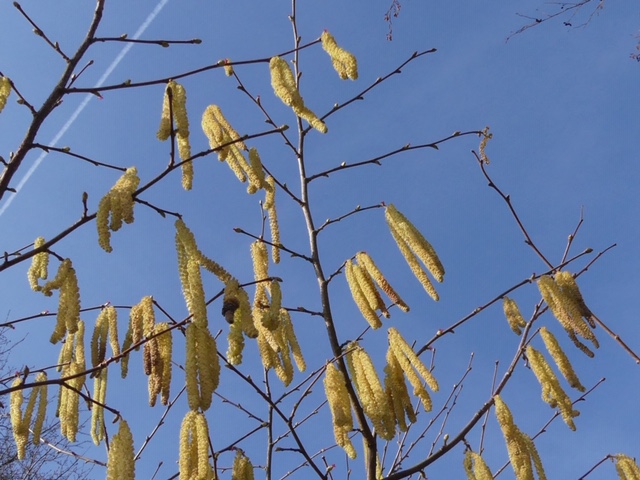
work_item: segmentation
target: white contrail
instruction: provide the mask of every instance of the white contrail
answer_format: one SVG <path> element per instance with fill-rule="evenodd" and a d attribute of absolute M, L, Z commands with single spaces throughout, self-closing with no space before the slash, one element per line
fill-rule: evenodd
<path fill-rule="evenodd" d="M 15 188 L 16 192 L 7 198 L 5 202 L 0 208 L 0 216 L 5 212 L 22 188 L 33 174 L 47 154 L 46 152 L 42 152 L 35 161 L 23 177 Z M 95 96 L 92 94 L 88 94 L 85 98 L 50 142 L 48 145 L 55 146 L 71 126 L 90 101 Z M 126 43 L 124 47 L 102 75 L 95 86 L 96 88 L 102 86 L 113 71 L 123 59 L 132 47 L 134 43 Z M 161 0 L 137 30 L 132 38 L 136 41 L 140 37 L 152 22 L 169 0 Z"/>

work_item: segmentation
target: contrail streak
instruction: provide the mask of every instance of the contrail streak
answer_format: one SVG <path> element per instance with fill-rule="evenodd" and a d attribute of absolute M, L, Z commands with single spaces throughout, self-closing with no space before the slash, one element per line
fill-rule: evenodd
<path fill-rule="evenodd" d="M 0 208 L 0 216 L 5 212 L 22 188 L 40 165 L 47 153 L 48 152 L 42 152 L 15 188 L 16 192 L 12 195 L 8 197 L 4 204 Z M 94 96 L 92 93 L 87 95 L 66 122 L 61 128 L 48 145 L 55 146 L 75 121 Z M 109 76 L 123 59 L 132 47 L 134 43 L 127 43 L 113 61 L 108 67 L 98 81 L 95 87 L 99 87 L 103 85 Z M 136 41 L 142 35 L 169 0 L 160 0 L 154 9 L 140 26 L 132 38 Z"/>

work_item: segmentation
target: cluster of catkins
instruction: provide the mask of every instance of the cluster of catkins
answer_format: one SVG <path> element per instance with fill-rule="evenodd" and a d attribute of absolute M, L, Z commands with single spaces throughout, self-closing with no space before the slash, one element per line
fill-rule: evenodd
<path fill-rule="evenodd" d="M 413 388 L 413 394 L 419 398 L 425 411 L 431 411 L 432 403 L 424 383 L 435 393 L 439 388 L 438 383 L 431 373 L 396 329 L 390 327 L 388 334 L 387 364 L 385 368 L 384 387 L 367 352 L 357 342 L 353 342 L 346 347 L 346 359 L 350 375 L 364 412 L 371 421 L 376 430 L 377 435 L 386 440 L 392 440 L 396 433 L 396 426 L 401 431 L 407 431 L 407 418 L 411 424 L 416 421 L 416 414 L 408 392 L 405 376 Z M 353 421 L 351 413 L 351 403 L 346 386 L 345 375 L 332 363 L 328 363 L 324 382 L 326 394 L 332 414 L 336 443 L 342 447 L 350 458 L 355 458 L 356 452 L 351 442 L 349 435 L 353 428 Z"/>

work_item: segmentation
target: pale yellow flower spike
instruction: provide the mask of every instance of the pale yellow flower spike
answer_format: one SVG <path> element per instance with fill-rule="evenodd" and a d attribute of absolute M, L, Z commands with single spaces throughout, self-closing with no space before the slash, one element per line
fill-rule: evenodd
<path fill-rule="evenodd" d="M 562 417 L 571 430 L 575 431 L 576 429 L 573 418 L 579 415 L 578 411 L 573 409 L 572 402 L 560 385 L 558 379 L 551 369 L 543 355 L 539 352 L 529 345 L 526 350 L 526 354 L 532 369 L 542 387 L 542 396 L 544 401 L 548 403 L 552 407 L 558 407 Z"/>
<path fill-rule="evenodd" d="M 233 65 L 231 65 L 231 59 L 227 58 L 221 61 L 224 65 L 224 67 L 225 75 L 229 77 L 233 75 L 234 73 Z"/>
<path fill-rule="evenodd" d="M 574 300 L 577 305 L 582 316 L 588 319 L 592 314 L 590 310 L 586 305 L 575 279 L 571 273 L 567 271 L 561 271 L 556 273 L 555 278 L 556 282 L 566 294 Z"/>
<path fill-rule="evenodd" d="M 11 90 L 11 84 L 9 78 L 2 76 L 0 79 L 0 113 L 4 109 L 7 100 L 10 94 Z"/>
<path fill-rule="evenodd" d="M 408 245 L 397 231 L 394 225 L 388 222 L 389 229 L 401 253 L 405 259 L 411 270 L 414 275 L 422 285 L 425 290 L 435 301 L 439 301 L 439 296 L 428 277 L 420 265 L 416 257 L 411 250 Z"/>
<path fill-rule="evenodd" d="M 106 354 L 106 340 L 107 342 L 109 324 L 107 319 L 106 308 L 101 310 L 95 324 L 91 342 L 91 352 L 92 366 L 94 368 L 104 361 Z"/>
<path fill-rule="evenodd" d="M 640 480 L 640 469 L 634 459 L 624 454 L 618 454 L 614 456 L 616 463 L 616 470 L 618 474 L 620 480 Z"/>
<path fill-rule="evenodd" d="M 198 413 L 193 410 L 189 410 L 186 414 L 182 422 L 180 431 L 179 452 L 179 464 L 180 480 L 191 480 L 193 472 L 197 459 L 192 457 L 197 456 L 197 448 L 195 451 L 192 447 L 196 440 L 195 417 Z"/>
<path fill-rule="evenodd" d="M 184 296 L 190 313 L 193 317 L 192 322 L 203 328 L 207 328 L 208 322 L 205 296 L 200 269 L 200 265 L 196 259 L 189 259 L 187 266 L 188 280 L 188 285 L 183 285 Z"/>
<path fill-rule="evenodd" d="M 169 82 L 164 92 L 163 101 L 163 105 L 160 124 L 157 134 L 157 138 L 161 141 L 164 141 L 168 139 L 171 133 L 171 126 L 172 128 L 170 113 L 170 105 L 168 91 L 169 88 L 173 82 Z"/>
<path fill-rule="evenodd" d="M 207 328 L 199 328 L 197 324 L 191 324 L 187 327 L 186 336 L 186 381 L 189 406 L 193 410 L 201 409 L 205 411 L 210 407 L 213 393 L 217 387 L 219 382 L 220 366 L 215 341 Z"/>
<path fill-rule="evenodd" d="M 240 322 L 233 322 L 229 328 L 229 332 L 227 337 L 228 341 L 228 347 L 226 355 L 230 364 L 234 365 L 238 365 L 242 363 L 242 353 L 245 345 L 243 332 Z"/>
<path fill-rule="evenodd" d="M 403 371 L 395 355 L 389 347 L 386 357 L 387 364 L 384 369 L 385 373 L 385 389 L 389 400 L 389 404 L 393 407 L 396 423 L 402 432 L 407 431 L 408 427 L 404 416 L 408 418 L 410 423 L 414 423 L 417 419 L 408 392 L 404 378 Z"/>
<path fill-rule="evenodd" d="M 113 438 L 110 447 L 107 464 L 107 480 L 135 479 L 134 443 L 132 434 L 126 421 L 121 418 L 118 432 Z"/>
<path fill-rule="evenodd" d="M 59 289 L 59 303 L 56 326 L 50 340 L 54 344 L 63 339 L 67 332 L 74 333 L 77 331 L 78 327 L 80 307 L 80 299 L 77 278 L 70 259 L 66 259 L 60 264 L 55 278 L 42 286 L 42 292 L 47 296 L 52 295 L 52 290 Z"/>
<path fill-rule="evenodd" d="M 522 332 L 521 328 L 523 328 L 526 326 L 526 322 L 523 317 L 515 301 L 507 297 L 503 297 L 503 310 L 508 322 L 511 329 L 516 335 L 520 335 Z"/>
<path fill-rule="evenodd" d="M 404 240 L 423 263 L 438 282 L 442 283 L 445 272 L 444 268 L 435 251 L 431 245 L 422 234 L 402 213 L 397 210 L 393 204 L 389 204 L 385 212 L 389 223 L 393 224 L 397 233 L 401 235 Z"/>
<path fill-rule="evenodd" d="M 176 136 L 178 147 L 178 152 L 181 159 L 186 160 L 191 157 L 191 150 L 189 138 L 189 123 L 186 108 L 186 92 L 183 86 L 171 80 L 167 85 L 165 92 L 161 122 L 157 135 L 158 139 L 165 141 L 170 136 L 172 123 L 170 116 L 168 91 L 171 90 L 172 104 L 171 106 L 176 125 Z M 193 162 L 187 162 L 182 164 L 182 185 L 185 190 L 190 190 L 192 186 L 194 170 L 193 172 Z"/>
<path fill-rule="evenodd" d="M 272 247 L 272 259 L 275 264 L 280 263 L 280 248 L 277 247 L 280 245 L 280 234 L 275 203 L 275 196 L 276 188 L 275 179 L 271 176 L 266 177 L 266 196 L 264 206 L 268 213 Z"/>
<path fill-rule="evenodd" d="M 28 441 L 29 429 L 29 423 L 25 421 L 21 410 L 23 401 L 24 399 L 22 390 L 15 390 L 10 395 L 10 412 L 13 434 L 17 449 L 17 455 L 19 460 L 24 459 L 26 445 Z M 22 377 L 18 377 L 12 382 L 12 387 L 19 387 L 23 382 Z"/>
<path fill-rule="evenodd" d="M 298 89 L 293 73 L 287 62 L 278 56 L 271 58 L 270 63 L 271 83 L 275 93 L 282 101 L 286 105 L 291 107 L 296 115 L 304 119 L 314 128 L 322 133 L 327 133 L 328 130 L 325 124 L 310 110 L 306 107 Z"/>
<path fill-rule="evenodd" d="M 150 356 L 150 367 L 148 384 L 149 398 L 149 403 L 151 407 L 155 406 L 157 396 L 161 394 L 162 404 L 167 405 L 169 399 L 171 376 L 172 335 L 167 323 L 160 323 L 155 325 L 153 334 L 157 336 L 145 344 L 145 350 L 149 344 L 154 346 L 148 349 Z"/>
<path fill-rule="evenodd" d="M 99 245 L 109 254 L 112 250 L 110 243 L 110 231 L 116 231 L 120 229 L 123 221 L 128 224 L 134 222 L 133 209 L 134 202 L 133 195 L 140 182 L 135 166 L 126 170 L 107 194 L 103 197 L 99 203 L 96 221 Z M 109 224 L 109 216 L 112 218 Z"/>
<path fill-rule="evenodd" d="M 254 480 L 254 468 L 251 463 L 248 457 L 239 449 L 236 450 L 236 455 L 234 460 L 231 480 Z"/>
<path fill-rule="evenodd" d="M 40 445 L 41 441 L 40 436 L 45 418 L 48 399 L 47 395 L 48 391 L 46 384 L 33 389 L 32 394 L 33 395 L 39 396 L 38 408 L 33 428 L 33 445 Z M 36 377 L 36 382 L 44 382 L 48 379 L 46 373 L 40 372 Z"/>
<path fill-rule="evenodd" d="M 368 354 L 355 341 L 348 346 L 347 359 L 355 385 L 365 413 L 369 418 L 374 426 L 378 435 L 385 440 L 391 440 L 395 434 L 395 418 L 392 406 L 389 405 L 387 396 L 381 384 L 372 362 Z"/>
<path fill-rule="evenodd" d="M 546 347 L 554 360 L 560 371 L 571 387 L 583 392 L 586 390 L 578 378 L 568 358 L 558 343 L 554 335 L 544 327 L 540 331 L 540 332 Z"/>
<path fill-rule="evenodd" d="M 356 254 L 356 259 L 361 266 L 369 273 L 378 286 L 389 298 L 396 305 L 404 312 L 409 312 L 409 307 L 400 297 L 391 286 L 376 265 L 371 257 L 366 252 L 362 251 Z"/>
<path fill-rule="evenodd" d="M 197 449 L 197 470 L 198 474 L 195 478 L 210 479 L 214 478 L 213 470 L 209 462 L 209 434 L 208 425 L 205 417 L 202 413 L 198 413 L 195 418 L 195 427 L 197 431 L 197 441 L 196 445 Z"/>
<path fill-rule="evenodd" d="M 194 258 L 204 268 L 215 275 L 221 282 L 225 283 L 231 279 L 232 277 L 224 268 L 204 255 L 198 248 L 193 234 L 186 225 L 182 219 L 178 219 L 175 223 L 176 231 L 176 248 L 178 256 L 178 263 L 180 276 L 183 286 L 188 278 L 187 271 L 188 258 Z"/>
<path fill-rule="evenodd" d="M 439 386 L 435 378 L 424 364 L 415 353 L 411 347 L 395 328 L 390 328 L 388 331 L 389 344 L 397 357 L 404 357 L 408 360 L 409 364 L 413 367 L 424 380 L 432 391 L 436 392 L 439 390 Z M 402 366 L 402 360 L 399 358 L 399 360 Z"/>
<path fill-rule="evenodd" d="M 561 288 L 551 276 L 543 276 L 538 279 L 538 287 L 545 301 L 549 306 L 553 314 L 568 332 L 574 332 L 593 343 L 596 348 L 598 348 L 598 342 L 593 332 L 589 326 L 582 318 L 582 308 L 566 289 Z"/>
<path fill-rule="evenodd" d="M 345 274 L 353 299 L 363 316 L 374 330 L 382 326 L 382 322 L 371 306 L 364 293 L 354 271 L 354 266 L 351 260 L 347 260 L 345 264 Z"/>
<path fill-rule="evenodd" d="M 526 434 L 522 433 L 523 442 L 526 446 L 538 476 L 538 480 L 547 480 L 546 477 L 540 456 L 534 443 L 532 439 Z"/>
<path fill-rule="evenodd" d="M 357 63 L 355 56 L 338 46 L 333 36 L 326 30 L 321 34 L 321 39 L 323 48 L 329 55 L 332 61 L 334 68 L 339 75 L 341 79 L 345 79 L 349 78 L 355 80 L 358 78 Z"/>
<path fill-rule="evenodd" d="M 361 266 L 353 263 L 352 269 L 354 276 L 370 306 L 374 311 L 379 310 L 385 318 L 389 318 L 390 315 L 377 289 L 373 280 L 367 271 Z"/>
<path fill-rule="evenodd" d="M 294 331 L 292 322 L 289 313 L 286 309 L 282 308 L 280 310 L 280 319 L 279 323 L 281 326 L 283 336 L 289 345 L 297 367 L 300 372 L 306 371 L 306 363 L 302 354 L 301 349 Z"/>
<path fill-rule="evenodd" d="M 337 444 L 342 447 L 350 458 L 356 459 L 356 452 L 349 438 L 348 434 L 353 428 L 353 422 L 350 399 L 346 387 L 344 375 L 331 363 L 327 365 L 324 382 L 325 392 L 332 415 L 334 431 L 334 436 Z"/>
<path fill-rule="evenodd" d="M 185 366 L 186 388 L 189 407 L 190 409 L 195 411 L 199 409 L 201 401 L 198 385 L 198 368 L 196 355 L 197 355 L 196 331 L 197 327 L 193 324 L 190 324 L 186 329 L 186 359 Z"/>
<path fill-rule="evenodd" d="M 219 384 L 220 370 L 220 362 L 216 342 L 208 329 L 203 329 L 199 332 L 198 345 L 204 351 L 198 356 L 199 376 L 202 400 L 201 407 L 204 412 L 211 406 L 213 393 L 217 388 Z"/>
<path fill-rule="evenodd" d="M 495 404 L 495 414 L 504 436 L 506 442 L 509 458 L 517 480 L 534 480 L 533 467 L 529 447 L 524 435 L 514 423 L 512 415 L 507 406 L 497 394 L 494 398 Z M 545 479 L 543 471 L 541 477 L 539 472 L 539 480 Z"/>
<path fill-rule="evenodd" d="M 252 147 L 249 151 L 249 156 L 250 164 L 247 173 L 250 184 L 247 190 L 249 194 L 254 194 L 260 189 L 265 187 L 265 175 L 260 157 L 256 148 Z"/>
<path fill-rule="evenodd" d="M 470 450 L 465 451 L 464 465 L 465 471 L 469 480 L 493 480 L 493 475 L 486 464 L 482 456 Z"/>
<path fill-rule="evenodd" d="M 49 257 L 48 252 L 44 251 L 33 256 L 31 265 L 28 271 L 28 278 L 31 288 L 35 291 L 39 291 L 42 289 L 38 284 L 38 279 L 46 280 L 48 276 L 48 263 Z M 42 247 L 45 243 L 45 239 L 42 237 L 38 237 L 34 242 L 34 249 Z"/>
<path fill-rule="evenodd" d="M 104 408 L 100 405 L 93 403 L 91 409 L 92 413 L 91 426 L 91 436 L 95 445 L 99 445 L 104 438 Z M 93 399 L 100 403 L 104 404 L 106 397 L 107 373 L 108 369 L 104 368 L 94 377 L 94 388 Z"/>
<path fill-rule="evenodd" d="M 241 136 L 238 133 L 229 123 L 217 105 L 210 105 L 204 111 L 201 124 L 203 131 L 209 140 L 210 148 L 214 149 L 231 142 L 235 142 L 230 146 L 235 146 L 240 150 L 247 150 L 246 144 L 241 140 Z M 230 145 L 227 145 L 218 152 L 219 161 L 224 161 L 229 153 Z"/>
<path fill-rule="evenodd" d="M 266 244 L 259 240 L 257 240 L 251 244 L 251 255 L 253 266 L 254 278 L 257 282 L 268 278 L 268 254 Z"/>

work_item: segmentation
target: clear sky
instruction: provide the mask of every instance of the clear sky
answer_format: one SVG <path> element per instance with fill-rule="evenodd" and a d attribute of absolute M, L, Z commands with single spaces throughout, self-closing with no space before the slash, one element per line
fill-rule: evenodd
<path fill-rule="evenodd" d="M 303 43 L 317 39 L 325 28 L 358 58 L 360 78 L 356 82 L 339 80 L 319 44 L 301 52 L 302 93 L 308 106 L 319 115 L 346 101 L 409 58 L 414 51 L 437 50 L 414 61 L 358 101 L 327 119 L 328 135 L 309 134 L 306 157 L 309 173 L 368 159 L 406 145 L 434 142 L 456 131 L 479 130 L 489 125 L 494 135 L 487 148 L 490 176 L 510 197 L 533 240 L 549 259 L 557 263 L 583 211 L 584 221 L 571 252 L 592 248 L 595 254 L 569 268 L 580 270 L 596 253 L 616 244 L 578 280 L 589 307 L 634 350 L 640 351 L 637 307 L 640 231 L 638 224 L 640 65 L 628 57 L 635 49 L 640 17 L 634 2 L 610 3 L 584 27 L 588 12 L 573 19 L 573 29 L 551 21 L 504 41 L 527 21 L 515 13 L 539 16 L 554 6 L 531 1 L 521 8 L 510 2 L 423 2 L 404 0 L 389 43 L 384 15 L 390 1 L 329 2 L 298 2 L 297 22 Z M 382 210 L 367 211 L 327 228 L 319 242 L 327 273 L 361 249 L 369 252 L 412 309 L 408 315 L 395 310 L 383 326 L 396 328 L 419 345 L 514 284 L 547 268 L 525 242 L 505 203 L 488 186 L 471 152 L 479 144 L 475 135 L 446 142 L 439 150 L 422 149 L 383 160 L 382 165 L 348 170 L 312 182 L 310 192 L 317 223 L 381 201 L 395 204 L 431 241 L 447 269 L 438 304 L 429 299 L 409 271 L 388 232 Z M 108 1 L 98 36 L 134 35 L 148 22 L 141 39 L 202 39 L 201 45 L 135 45 L 122 56 L 124 43 L 93 45 L 81 65 L 94 61 L 75 84 L 84 87 L 160 79 L 230 58 L 234 61 L 267 58 L 292 48 L 290 3 L 165 1 L 134 2 Z M 557 322 L 547 313 L 540 322 L 558 334 L 587 389 L 604 376 L 608 379 L 578 407 L 577 432 L 571 432 L 558 418 L 536 442 L 549 478 L 578 478 L 609 452 L 639 457 L 639 366 L 601 329 L 596 330 L 601 346 L 594 360 L 587 359 L 568 342 Z M 150 294 L 177 320 L 186 316 L 175 260 L 173 220 L 137 204 L 135 222 L 112 235 L 113 254 L 99 249 L 94 223 L 84 226 L 55 246 L 56 254 L 71 257 L 78 272 L 83 308 L 104 304 L 131 305 Z M 210 155 L 195 162 L 194 191 L 184 193 L 176 171 L 140 197 L 166 210 L 180 212 L 199 240 L 201 249 L 243 281 L 252 281 L 249 238 L 232 231 L 234 226 L 259 235 L 261 224 L 258 195 L 250 197 L 226 166 Z M 161 172 L 168 160 L 169 145 L 156 140 L 164 86 L 111 91 L 87 102 L 56 144 L 103 162 L 138 168 L 143 183 Z M 14 252 L 41 235 L 50 239 L 82 215 L 81 192 L 88 191 L 91 212 L 120 174 L 56 153 L 45 157 L 9 205 L 0 202 L 1 251 Z M 501 377 L 517 348 L 518 338 L 508 329 L 499 303 L 436 344 L 435 371 L 442 391 L 433 398 L 437 413 L 474 354 L 473 367 L 443 432 L 454 436 L 489 397 L 495 362 Z M 11 78 L 34 106 L 40 105 L 57 81 L 65 64 L 8 1 L 0 2 L 0 71 Z M 187 92 L 193 153 L 209 148 L 200 128 L 200 117 L 207 104 L 218 104 L 241 134 L 267 130 L 263 115 L 220 69 L 182 80 Z M 133 425 L 137 449 L 160 419 L 164 407 L 148 408 L 138 352 L 132 356 L 130 379 L 121 382 L 115 369 L 110 376 L 107 401 Z M 22 6 L 51 39 L 70 55 L 85 33 L 94 8 L 69 1 L 46 3 L 24 0 Z M 554 412 L 542 401 L 534 375 L 521 364 L 503 395 L 522 430 L 534 435 Z M 6 321 L 57 308 L 57 296 L 49 300 L 29 290 L 25 263 L 1 273 L 0 313 Z M 168 478 L 177 471 L 177 429 L 187 408 L 184 399 L 177 402 L 136 468 L 140 478 L 149 478 L 163 460 L 157 478 Z M 11 364 L 36 368 L 55 363 L 59 348 L 48 343 L 53 317 L 20 324 L 10 338 L 27 338 L 14 352 Z M 283 278 L 284 305 L 319 310 L 317 282 L 307 263 L 286 257 L 270 272 Z M 291 111 L 273 96 L 266 62 L 235 68 L 248 90 L 259 97 L 278 124 L 295 124 Z M 220 450 L 256 424 L 217 398 L 208 415 L 214 447 Z M 332 358 L 321 320 L 297 313 L 293 321 L 311 372 Z M 351 298 L 342 274 L 331 281 L 333 308 L 342 342 L 356 337 L 366 326 Z M 279 137 L 268 136 L 249 142 L 259 150 L 264 163 L 295 192 L 299 183 L 295 162 Z M 31 116 L 12 96 L 0 118 L 0 156 L 18 148 Z M 283 243 L 296 251 L 309 251 L 301 211 L 279 191 L 278 203 Z M 41 127 L 37 142 L 50 145 L 87 97 L 70 94 Z M 225 371 L 219 392 L 264 417 L 266 413 L 258 398 Z M 334 444 L 326 406 L 301 430 L 314 450 Z M 485 440 L 488 463 L 494 472 L 508 460 L 503 440 L 491 415 Z M 461 446 L 427 471 L 430 479 L 463 478 Z M 383 330 L 368 333 L 362 343 L 382 371 L 386 342 Z M 513 294 L 527 318 L 540 296 L 533 284 Z M 257 435 L 240 444 L 256 464 L 263 464 L 264 435 Z M 225 352 L 227 327 L 215 302 L 210 309 L 211 331 L 223 330 L 217 346 Z M 261 379 L 255 343 L 248 342 L 243 370 Z M 280 453 L 274 479 L 300 463 L 296 453 Z M 422 459 L 441 423 L 437 423 L 405 465 Z M 312 412 L 324 397 L 319 383 L 302 410 Z M 12 183 L 14 187 L 39 157 L 34 149 Z M 601 466 L 589 480 L 614 478 L 614 466 Z M 335 449 L 325 453 L 328 463 L 342 465 L 343 453 Z M 184 375 L 174 369 L 173 395 L 181 389 Z M 208 277 L 204 288 L 212 296 L 222 285 Z M 129 312 L 120 310 L 120 334 L 123 339 Z M 479 428 L 467 436 L 475 450 L 479 445 Z M 352 478 L 361 478 L 360 462 L 355 461 Z M 103 447 L 87 454 L 104 460 Z M 227 452 L 219 462 L 229 466 L 233 456 Z M 82 316 L 92 326 L 95 312 Z M 421 426 L 432 417 L 422 412 Z M 513 478 L 509 468 L 499 478 Z M 282 388 L 272 375 L 273 389 Z"/>

